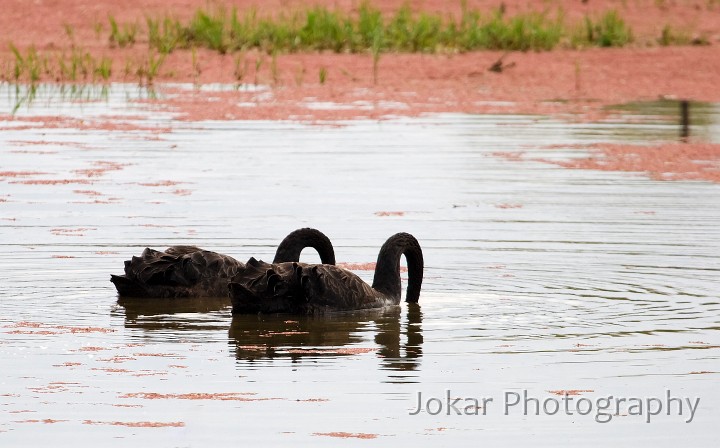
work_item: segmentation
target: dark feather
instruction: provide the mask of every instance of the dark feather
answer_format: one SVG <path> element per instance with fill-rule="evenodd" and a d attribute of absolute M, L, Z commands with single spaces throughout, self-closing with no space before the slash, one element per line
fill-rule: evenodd
<path fill-rule="evenodd" d="M 417 301 L 422 280 L 423 262 L 420 246 L 412 235 L 401 233 L 390 237 L 380 250 L 373 287 L 351 272 L 333 265 L 295 263 L 267 263 L 251 258 L 231 279 L 229 291 L 234 313 L 264 313 L 281 312 L 314 314 L 329 311 L 339 311 L 375 308 L 399 304 L 401 297 L 401 289 L 399 269 L 400 257 L 405 254 L 409 268 L 408 301 Z"/>

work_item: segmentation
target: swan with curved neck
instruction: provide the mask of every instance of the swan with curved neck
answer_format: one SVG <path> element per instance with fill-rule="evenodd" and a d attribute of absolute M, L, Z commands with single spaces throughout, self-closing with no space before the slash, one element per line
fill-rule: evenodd
<path fill-rule="evenodd" d="M 401 299 L 400 257 L 404 255 L 408 265 L 408 285 L 406 295 L 406 302 L 418 302 L 422 283 L 424 263 L 421 247 L 416 239 L 408 233 L 399 233 L 390 237 L 381 248 L 378 256 L 373 283 L 369 285 L 352 272 L 336 266 L 292 262 L 268 264 L 251 258 L 245 266 L 234 276 L 229 284 L 230 294 L 234 314 L 263 312 L 268 313 L 286 312 L 291 313 L 309 313 L 377 308 L 399 304 Z"/>
<path fill-rule="evenodd" d="M 111 281 L 115 286 L 120 297 L 163 298 L 198 297 L 227 297 L 228 282 L 238 272 L 245 268 L 244 264 L 227 255 L 201 249 L 194 246 L 173 246 L 162 252 L 146 248 L 140 257 L 135 257 L 125 262 L 125 273 L 121 275 L 111 275 Z M 334 250 L 330 241 L 322 232 L 308 227 L 292 231 L 278 246 L 274 260 L 278 263 L 289 262 L 297 262 L 303 249 L 309 247 L 318 250 L 322 263 L 335 264 Z"/>

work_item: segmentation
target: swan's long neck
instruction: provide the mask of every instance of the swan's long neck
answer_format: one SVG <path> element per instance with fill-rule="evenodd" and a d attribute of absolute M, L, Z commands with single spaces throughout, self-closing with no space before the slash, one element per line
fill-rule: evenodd
<path fill-rule="evenodd" d="M 273 263 L 292 262 L 298 262 L 303 249 L 307 247 L 311 247 L 317 250 L 323 264 L 335 264 L 335 256 L 333 247 L 328 237 L 318 230 L 310 228 L 302 228 L 292 232 L 282 241 L 278 247 Z"/>
<path fill-rule="evenodd" d="M 389 238 L 382 247 L 378 256 L 376 268 L 372 287 L 376 290 L 397 299 L 401 298 L 400 260 L 401 256 L 405 255 L 408 267 L 408 285 L 406 297 L 406 302 L 418 302 L 423 276 L 424 261 L 421 248 L 418 242 L 412 235 L 405 233 L 398 233 Z"/>

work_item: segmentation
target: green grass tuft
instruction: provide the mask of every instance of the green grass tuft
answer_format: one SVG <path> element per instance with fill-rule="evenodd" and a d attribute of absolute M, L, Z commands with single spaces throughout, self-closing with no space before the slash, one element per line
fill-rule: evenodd
<path fill-rule="evenodd" d="M 633 35 L 630 28 L 614 9 L 607 12 L 597 20 L 595 21 L 588 16 L 585 17 L 584 26 L 575 35 L 573 39 L 574 46 L 580 46 L 589 45 L 603 47 L 621 47 L 633 42 Z"/>
<path fill-rule="evenodd" d="M 111 14 L 108 18 L 109 20 L 111 33 L 109 39 L 111 46 L 115 46 L 116 45 L 122 48 L 127 46 L 131 46 L 135 43 L 138 30 L 138 26 L 134 23 L 130 24 L 124 24 L 120 26 Z"/>
<path fill-rule="evenodd" d="M 205 47 L 223 53 L 256 48 L 268 53 L 305 51 L 366 52 L 376 55 L 382 52 L 421 52 L 491 50 L 545 51 L 553 49 L 564 41 L 572 41 L 573 45 L 620 46 L 632 41 L 632 33 L 616 11 L 610 11 L 597 20 L 587 19 L 578 31 L 568 27 L 561 12 L 554 15 L 530 12 L 507 16 L 502 8 L 486 13 L 465 7 L 459 19 L 435 13 L 415 13 L 407 4 L 392 14 L 383 14 L 380 10 L 365 2 L 354 12 L 350 13 L 318 6 L 290 14 L 283 14 L 273 17 L 260 17 L 255 9 L 246 10 L 241 15 L 235 8 L 230 11 L 222 7 L 199 9 L 187 23 L 168 17 L 146 19 L 149 45 L 165 55 L 176 48 Z M 121 33 L 118 24 L 111 23 L 111 42 L 116 40 L 113 36 Z"/>

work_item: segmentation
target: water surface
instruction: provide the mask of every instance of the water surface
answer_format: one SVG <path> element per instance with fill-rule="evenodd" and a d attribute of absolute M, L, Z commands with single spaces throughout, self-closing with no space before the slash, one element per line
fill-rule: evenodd
<path fill-rule="evenodd" d="M 573 145 L 613 141 L 646 142 L 674 138 L 678 127 L 670 120 L 629 112 L 627 121 L 599 124 L 568 123 L 544 117 L 444 115 L 322 126 L 287 122 L 235 121 L 183 122 L 140 101 L 149 93 L 117 84 L 98 97 L 79 99 L 41 91 L 34 103 L 19 106 L 15 120 L 0 123 L 0 363 L 4 366 L 0 392 L 0 439 L 4 445 L 126 446 L 130 442 L 161 447 L 200 446 L 257 442 L 268 446 L 308 443 L 337 446 L 338 442 L 382 446 L 412 443 L 424 446 L 457 443 L 554 446 L 571 440 L 585 446 L 643 444 L 708 446 L 717 439 L 720 326 L 720 186 L 706 182 L 656 182 L 640 174 L 571 170 L 544 163 L 502 156 L 519 152 L 539 158 L 565 158 L 583 155 Z M 425 252 L 426 272 L 419 306 L 327 316 L 232 316 L 226 300 L 118 302 L 108 276 L 145 248 L 190 243 L 243 258 L 271 259 L 281 238 L 303 225 L 319 228 L 333 240 L 339 262 L 372 263 L 386 237 L 401 230 L 416 235 Z M 563 389 L 596 402 L 601 397 L 700 397 L 692 423 L 689 413 L 653 416 L 617 415 L 608 423 L 596 423 L 594 411 L 586 415 L 524 415 L 520 405 L 504 415 L 503 398 L 524 392 L 540 400 L 561 399 Z M 478 415 L 413 414 L 418 396 L 446 398 L 493 398 Z M 718 134 L 717 107 L 700 129 L 713 142 Z M 51 123 L 32 118 L 56 113 L 79 121 Z M 318 261 L 317 254 L 303 253 L 303 260 Z M 369 281 L 372 272 L 356 272 Z M 8 100 L 5 113 L 18 103 Z"/>

